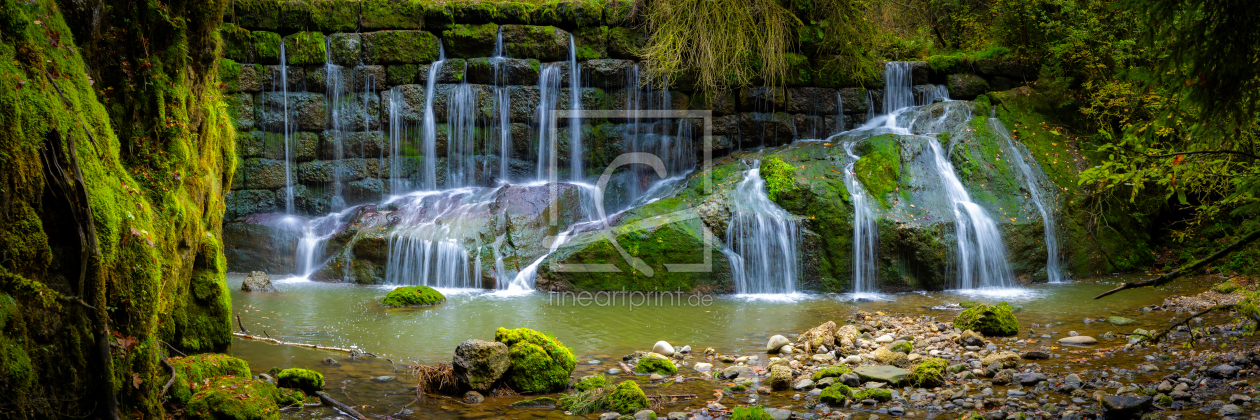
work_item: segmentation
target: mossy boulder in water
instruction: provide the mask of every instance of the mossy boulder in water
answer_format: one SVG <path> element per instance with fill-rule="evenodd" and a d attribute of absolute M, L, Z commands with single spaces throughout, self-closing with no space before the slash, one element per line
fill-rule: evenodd
<path fill-rule="evenodd" d="M 606 387 L 608 384 L 607 378 L 601 374 L 583 376 L 574 387 L 579 391 L 587 391 L 593 389 Z"/>
<path fill-rule="evenodd" d="M 780 193 L 789 194 L 796 188 L 793 178 L 795 174 L 795 168 L 788 164 L 778 157 L 768 157 L 760 168 L 759 174 L 765 181 L 767 192 L 767 197 L 771 200 L 775 200 Z"/>
<path fill-rule="evenodd" d="M 641 358 L 634 369 L 636 373 L 645 374 L 649 374 L 656 373 L 664 375 L 672 375 L 677 373 L 677 367 L 671 360 L 656 353 L 652 353 L 647 357 Z"/>
<path fill-rule="evenodd" d="M 845 373 L 849 373 L 853 371 L 845 365 L 835 365 L 826 367 L 814 373 L 811 380 L 818 381 L 827 377 L 839 377 Z"/>
<path fill-rule="evenodd" d="M 610 410 L 619 413 L 634 413 L 640 410 L 647 408 L 649 404 L 647 397 L 640 387 L 633 381 L 624 381 L 617 385 L 614 390 L 609 396 L 608 401 L 608 406 Z"/>
<path fill-rule="evenodd" d="M 822 402 L 829 404 L 833 404 L 837 405 L 842 404 L 847 400 L 852 398 L 853 392 L 851 388 L 843 384 L 833 384 L 822 391 L 819 397 Z"/>
<path fill-rule="evenodd" d="M 245 377 L 226 376 L 211 380 L 192 396 L 187 406 L 186 413 L 189 418 L 211 420 L 263 420 L 280 419 L 280 407 L 304 403 L 304 397 L 300 391 L 281 389 L 272 384 Z"/>
<path fill-rule="evenodd" d="M 993 306 L 981 304 L 965 310 L 957 316 L 954 322 L 955 327 L 962 330 L 973 330 L 987 336 L 1014 336 L 1019 332 L 1018 320 L 1013 314 L 1013 309 L 1006 301 Z"/>
<path fill-rule="evenodd" d="M 527 328 L 514 329 L 500 328 L 495 333 L 495 340 L 508 345 L 511 365 L 504 377 L 505 382 L 514 390 L 524 393 L 556 392 L 564 389 L 568 384 L 570 376 L 576 365 L 576 358 L 572 350 L 565 346 L 555 338 Z"/>
<path fill-rule="evenodd" d="M 381 304 L 385 306 L 398 307 L 423 306 L 435 305 L 445 302 L 446 298 L 439 292 L 427 286 L 408 286 L 397 288 L 389 292 L 386 297 L 382 300 Z"/>
<path fill-rule="evenodd" d="M 939 386 L 944 383 L 944 376 L 948 367 L 948 363 L 943 359 L 939 358 L 927 358 L 914 368 L 911 373 L 909 380 L 914 386 L 931 388 Z"/>
<path fill-rule="evenodd" d="M 292 368 L 280 371 L 277 376 L 277 384 L 281 387 L 299 389 L 309 394 L 312 394 L 323 389 L 324 381 L 322 374 L 311 370 Z"/>

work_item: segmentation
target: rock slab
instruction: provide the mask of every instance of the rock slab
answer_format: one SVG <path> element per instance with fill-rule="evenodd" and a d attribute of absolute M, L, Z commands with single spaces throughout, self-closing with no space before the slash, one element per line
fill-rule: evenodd
<path fill-rule="evenodd" d="M 852 371 L 864 382 L 882 382 L 896 385 L 905 382 L 909 374 L 907 370 L 891 366 L 859 366 Z"/>
<path fill-rule="evenodd" d="M 464 342 L 457 346 L 453 359 L 453 372 L 460 388 L 483 392 L 489 391 L 494 383 L 500 379 L 510 366 L 509 349 L 504 343 L 472 339 Z"/>

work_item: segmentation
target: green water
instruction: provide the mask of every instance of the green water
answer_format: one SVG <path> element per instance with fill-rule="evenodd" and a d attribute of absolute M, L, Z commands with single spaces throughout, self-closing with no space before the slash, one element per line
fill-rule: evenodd
<path fill-rule="evenodd" d="M 728 296 L 645 303 L 622 299 L 582 305 L 540 292 L 511 296 L 479 291 L 447 291 L 447 303 L 422 309 L 384 309 L 377 304 L 390 288 L 328 283 L 275 281 L 280 293 L 233 293 L 233 306 L 247 329 L 255 335 L 266 333 L 281 340 L 347 348 L 355 345 L 381 358 L 352 361 L 345 354 L 236 339 L 231 353 L 248 361 L 255 372 L 262 372 L 273 366 L 314 368 L 324 373 L 334 396 L 342 395 L 352 403 L 366 405 L 364 411 L 381 415 L 392 414 L 414 400 L 414 380 L 403 365 L 449 363 L 454 348 L 462 341 L 473 338 L 492 340 L 497 327 L 526 327 L 551 333 L 576 351 L 580 363 L 574 377 L 614 368 L 623 355 L 639 350 L 650 350 L 655 341 L 666 340 L 678 348 L 687 344 L 698 352 L 709 346 L 724 354 L 760 354 L 770 335 L 800 333 L 829 319 L 843 325 L 857 311 L 933 316 L 948 323 L 957 312 L 930 308 L 966 300 L 994 303 L 1004 300 L 1020 307 L 1021 338 L 1030 330 L 1054 336 L 1037 344 L 1051 344 L 1071 331 L 1097 337 L 1106 331 L 1125 332 L 1164 325 L 1173 314 L 1161 311 L 1143 312 L 1139 308 L 1162 303 L 1165 297 L 1199 292 L 1210 285 L 1210 281 L 1184 280 L 1166 288 L 1130 290 L 1098 301 L 1091 298 L 1123 281 L 1141 280 L 1146 276 L 1115 276 L 1097 280 L 1039 286 L 993 294 L 913 293 L 881 296 L 882 300 L 856 301 L 850 295 Z M 410 407 L 418 411 L 410 417 L 474 418 L 505 415 L 516 417 L 565 417 L 557 410 L 522 410 L 504 406 L 522 397 L 492 398 L 477 406 L 466 406 L 455 400 L 431 397 Z M 644 390 L 650 394 L 711 393 L 717 385 L 712 380 L 690 380 L 682 384 Z M 1139 321 L 1119 329 L 1103 322 L 1083 323 L 1085 317 L 1096 319 L 1119 314 Z M 758 403 L 791 404 L 790 393 L 752 398 Z M 697 400 L 663 408 L 661 412 L 703 407 L 704 394 Z M 320 416 L 328 412 L 308 409 L 291 417 Z M 339 367 L 327 367 L 320 361 L 329 356 L 342 362 Z M 229 286 L 238 291 L 242 276 L 231 276 Z M 382 375 L 395 377 L 396 381 L 380 383 L 370 379 Z M 732 401 L 727 397 L 726 404 L 751 402 L 747 400 Z M 696 376 L 688 367 L 679 370 Z"/>

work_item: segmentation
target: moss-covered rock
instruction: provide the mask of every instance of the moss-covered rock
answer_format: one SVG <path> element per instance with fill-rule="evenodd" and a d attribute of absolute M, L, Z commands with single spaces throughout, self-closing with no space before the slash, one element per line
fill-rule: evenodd
<path fill-rule="evenodd" d="M 311 23 L 316 30 L 326 33 L 354 33 L 358 29 L 361 7 L 360 2 L 351 2 L 340 0 L 309 0 L 311 7 Z"/>
<path fill-rule="evenodd" d="M 313 394 L 323 389 L 324 383 L 324 379 L 322 374 L 318 372 L 306 369 L 291 368 L 280 371 L 276 377 L 277 385 L 281 387 L 299 389 L 309 394 Z"/>
<path fill-rule="evenodd" d="M 428 2 L 413 0 L 400 1 L 396 0 L 365 0 L 360 3 L 360 25 L 363 31 L 374 31 L 392 29 L 421 29 L 424 24 L 424 18 L 429 6 Z"/>
<path fill-rule="evenodd" d="M 812 380 L 817 381 L 827 377 L 838 377 L 844 374 L 853 371 L 846 366 L 842 365 L 832 365 L 819 370 L 812 375 Z"/>
<path fill-rule="evenodd" d="M 764 384 L 774 390 L 785 390 L 791 387 L 791 382 L 793 377 L 791 368 L 783 364 L 777 364 L 770 366 L 768 377 L 765 379 Z"/>
<path fill-rule="evenodd" d="M 1013 313 L 1013 309 L 1006 301 L 993 306 L 981 304 L 965 310 L 958 315 L 954 322 L 954 327 L 963 330 L 972 330 L 987 336 L 1015 336 L 1019 330 L 1018 320 Z"/>
<path fill-rule="evenodd" d="M 233 14 L 236 20 L 236 25 L 253 30 L 265 30 L 274 31 L 279 28 L 280 10 L 278 0 L 234 0 L 232 6 Z"/>
<path fill-rule="evenodd" d="M 569 33 L 565 31 L 552 26 L 510 25 L 503 25 L 501 28 L 505 42 L 504 48 L 507 55 L 513 57 L 523 57 L 534 58 L 544 62 L 561 61 L 567 59 L 569 38 Z"/>
<path fill-rule="evenodd" d="M 169 392 L 173 399 L 178 402 L 187 402 L 192 396 L 195 391 L 195 387 L 209 379 L 222 376 L 249 377 L 251 373 L 247 362 L 241 359 L 217 353 L 206 353 L 185 357 L 172 358 L 167 361 L 174 369 L 174 381 Z"/>
<path fill-rule="evenodd" d="M 620 413 L 634 413 L 648 407 L 649 403 L 645 394 L 635 381 L 623 381 L 617 385 L 609 396 L 608 401 L 608 406 L 610 410 Z"/>
<path fill-rule="evenodd" d="M 266 31 L 254 31 L 252 34 L 252 50 L 251 61 L 244 61 L 256 64 L 271 65 L 279 64 L 280 60 L 280 50 L 281 38 L 278 33 Z"/>
<path fill-rule="evenodd" d="M 890 349 L 894 352 L 897 352 L 905 354 L 909 354 L 913 349 L 913 344 L 907 341 L 902 341 L 892 345 Z"/>
<path fill-rule="evenodd" d="M 947 85 L 951 98 L 967 100 L 973 99 L 980 95 L 990 91 L 989 83 L 984 79 L 978 76 L 971 74 L 953 74 L 948 76 Z"/>
<path fill-rule="evenodd" d="M 886 208 L 890 207 L 890 201 L 889 196 L 899 187 L 901 159 L 898 144 L 892 135 L 880 135 L 867 140 L 864 149 L 868 150 L 867 154 L 861 157 L 854 165 L 854 171 L 857 178 L 870 195 L 875 198 Z"/>
<path fill-rule="evenodd" d="M 762 163 L 758 174 L 764 179 L 767 191 L 767 197 L 773 201 L 777 199 L 780 194 L 793 194 L 795 187 L 794 177 L 796 172 L 794 167 L 784 162 L 781 158 L 772 156 L 768 158 Z"/>
<path fill-rule="evenodd" d="M 271 420 L 280 418 L 280 407 L 304 404 L 304 399 L 300 391 L 292 391 L 278 388 L 274 385 L 246 377 L 221 377 L 210 381 L 194 394 L 189 401 L 185 412 L 190 418 L 204 420 Z"/>
<path fill-rule="evenodd" d="M 858 401 L 868 399 L 872 399 L 879 402 L 887 402 L 892 400 L 892 394 L 890 390 L 879 388 L 869 388 L 855 393 L 853 399 Z"/>
<path fill-rule="evenodd" d="M 426 286 L 403 286 L 390 291 L 381 303 L 384 306 L 396 307 L 429 306 L 439 304 L 446 301 L 446 297 L 436 290 Z"/>
<path fill-rule="evenodd" d="M 1224 282 L 1218 284 L 1212 287 L 1212 291 L 1219 293 L 1226 294 L 1232 293 L 1240 289 L 1241 286 L 1239 284 L 1235 279 L 1231 279 Z"/>
<path fill-rule="evenodd" d="M 908 379 L 913 386 L 930 388 L 940 386 L 944 383 L 944 376 L 948 367 L 948 363 L 943 359 L 939 358 L 927 358 L 920 362 L 911 372 Z"/>
<path fill-rule="evenodd" d="M 836 383 L 824 389 L 819 396 L 820 400 L 821 401 L 828 404 L 838 405 L 842 404 L 847 400 L 853 399 L 853 392 L 851 388 L 843 384 Z"/>
<path fill-rule="evenodd" d="M 492 23 L 484 24 L 455 24 L 442 32 L 442 38 L 445 43 L 447 57 L 469 58 L 489 57 L 493 54 L 499 29 L 499 25 Z"/>
<path fill-rule="evenodd" d="M 437 36 L 425 31 L 382 31 L 363 34 L 362 39 L 363 63 L 368 64 L 422 64 L 432 62 L 439 57 Z"/>
<path fill-rule="evenodd" d="M 654 353 L 646 357 L 641 358 L 635 368 L 635 372 L 641 374 L 653 374 L 672 375 L 677 373 L 677 367 L 672 360 L 658 354 Z"/>
<path fill-rule="evenodd" d="M 773 420 L 773 417 L 769 414 L 760 406 L 756 406 L 752 407 L 735 407 L 732 411 L 730 420 Z"/>
<path fill-rule="evenodd" d="M 569 384 L 569 377 L 576 365 L 576 358 L 572 350 L 561 343 L 558 339 L 527 328 L 519 328 L 515 329 L 499 328 L 496 332 L 494 339 L 509 346 L 509 356 L 513 364 L 504 376 L 505 382 L 514 390 L 524 393 L 556 392 L 564 389 Z"/>
<path fill-rule="evenodd" d="M 578 391 L 586 391 L 598 388 L 604 388 L 609 384 L 607 378 L 601 374 L 583 376 L 576 384 L 575 387 Z"/>
<path fill-rule="evenodd" d="M 327 58 L 326 51 L 326 45 L 323 34 L 319 32 L 300 32 L 284 37 L 282 41 L 284 45 L 286 64 L 292 66 L 324 64 Z"/>

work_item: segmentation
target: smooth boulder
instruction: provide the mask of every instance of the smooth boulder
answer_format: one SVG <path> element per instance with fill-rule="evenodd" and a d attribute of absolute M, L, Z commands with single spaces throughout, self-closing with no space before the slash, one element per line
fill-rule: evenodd
<path fill-rule="evenodd" d="M 274 287 L 266 273 L 262 271 L 253 271 L 248 275 L 246 276 L 241 285 L 241 290 L 247 292 L 277 292 L 276 288 Z"/>
<path fill-rule="evenodd" d="M 1090 336 L 1085 336 L 1082 335 L 1078 336 L 1061 338 L 1059 341 L 1060 344 L 1071 345 L 1087 345 L 1096 344 L 1097 340 Z"/>
<path fill-rule="evenodd" d="M 452 366 L 459 388 L 481 392 L 487 392 L 506 372 L 511 365 L 508 346 L 500 342 L 492 342 L 476 339 L 472 339 L 459 344 L 455 350 Z"/>
<path fill-rule="evenodd" d="M 654 346 L 652 352 L 660 354 L 664 356 L 673 356 L 675 352 L 674 347 L 666 341 L 658 341 Z"/>
<path fill-rule="evenodd" d="M 776 353 L 784 346 L 790 344 L 790 341 L 785 337 L 781 335 L 773 335 L 768 341 L 766 347 L 766 351 L 769 353 Z"/>

